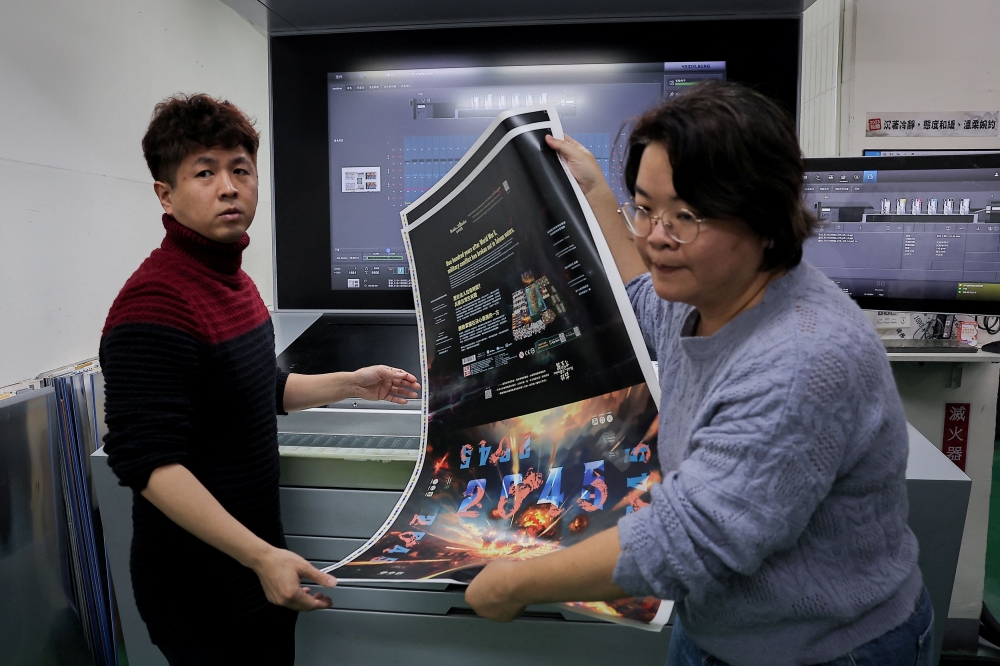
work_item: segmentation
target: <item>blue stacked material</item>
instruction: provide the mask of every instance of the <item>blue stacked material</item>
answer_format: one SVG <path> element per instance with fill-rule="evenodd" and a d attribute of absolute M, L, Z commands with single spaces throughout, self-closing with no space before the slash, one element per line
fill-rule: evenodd
<path fill-rule="evenodd" d="M 97 666 L 115 666 L 118 662 L 116 634 L 116 611 L 102 527 L 96 500 L 91 491 L 89 456 L 100 444 L 99 430 L 103 421 L 98 412 L 98 404 L 102 402 L 103 384 L 92 363 L 84 370 L 74 370 L 45 379 L 55 390 L 60 438 L 60 458 L 71 554 L 71 561 L 76 607 Z"/>

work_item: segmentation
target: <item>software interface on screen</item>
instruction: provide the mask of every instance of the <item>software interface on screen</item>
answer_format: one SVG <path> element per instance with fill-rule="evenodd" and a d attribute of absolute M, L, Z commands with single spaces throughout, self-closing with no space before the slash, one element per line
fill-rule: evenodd
<path fill-rule="evenodd" d="M 565 132 L 586 146 L 596 156 L 619 199 L 624 201 L 616 143 L 625 123 L 664 98 L 674 97 L 704 78 L 725 78 L 725 62 L 659 62 L 653 63 L 524 66 L 347 72 L 328 73 L 331 194 L 331 288 L 335 290 L 364 289 L 411 289 L 410 277 L 400 235 L 400 211 L 430 188 L 456 164 L 498 113 L 506 110 L 546 104 L 557 107 Z"/>
<path fill-rule="evenodd" d="M 855 297 L 958 300 L 1000 300 L 1000 170 L 980 168 L 976 169 L 807 171 L 803 195 L 821 221 L 818 233 L 805 244 L 804 258 L 834 280 L 846 292 Z"/>

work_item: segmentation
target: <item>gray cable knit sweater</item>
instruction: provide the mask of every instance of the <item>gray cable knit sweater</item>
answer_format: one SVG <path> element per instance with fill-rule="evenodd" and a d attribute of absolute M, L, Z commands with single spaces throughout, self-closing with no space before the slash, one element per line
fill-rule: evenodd
<path fill-rule="evenodd" d="M 620 520 L 621 552 L 613 579 L 629 593 L 677 600 L 677 612 L 692 640 L 702 649 L 735 666 L 805 665 L 828 661 L 898 626 L 912 613 L 922 587 L 915 537 L 908 527 L 905 476 L 908 442 L 904 413 L 882 344 L 860 309 L 818 270 L 804 263 L 770 284 L 762 301 L 709 337 L 692 336 L 697 316 L 691 306 L 663 301 L 654 292 L 649 274 L 632 280 L 626 287 L 642 329 L 657 346 L 662 397 L 658 446 L 664 481 L 652 488 L 652 505 Z"/>

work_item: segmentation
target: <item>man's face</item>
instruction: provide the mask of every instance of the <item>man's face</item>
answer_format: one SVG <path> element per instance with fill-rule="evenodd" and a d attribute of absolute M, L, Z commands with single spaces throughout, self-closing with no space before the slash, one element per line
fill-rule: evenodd
<path fill-rule="evenodd" d="M 236 242 L 251 225 L 255 214 L 258 195 L 258 176 L 254 160 L 241 145 L 235 148 L 198 148 L 188 153 L 177 169 L 175 185 L 160 181 L 154 182 L 154 188 L 165 212 L 171 215 L 180 223 L 207 238 L 224 243 Z"/>

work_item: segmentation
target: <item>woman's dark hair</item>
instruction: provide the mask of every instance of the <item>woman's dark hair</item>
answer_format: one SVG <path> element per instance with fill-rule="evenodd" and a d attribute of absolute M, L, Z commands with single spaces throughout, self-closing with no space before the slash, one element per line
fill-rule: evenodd
<path fill-rule="evenodd" d="M 200 147 L 209 148 L 217 147 L 231 149 L 241 145 L 254 160 L 259 146 L 259 135 L 250 119 L 235 105 L 225 100 L 218 100 L 204 94 L 174 95 L 158 103 L 154 109 L 151 121 L 142 142 L 143 154 L 154 180 L 176 185 L 176 171 L 183 159 L 192 151 Z"/>
<path fill-rule="evenodd" d="M 657 142 L 666 148 L 673 174 L 673 184 L 678 196 L 705 217 L 742 219 L 760 237 L 773 240 L 765 252 L 760 270 L 789 269 L 799 264 L 802 256 L 802 245 L 815 228 L 816 220 L 802 202 L 804 164 L 793 121 L 778 103 L 746 86 L 731 82 L 711 80 L 696 85 L 686 93 L 648 111 L 637 119 L 629 139 L 624 168 L 625 185 L 633 197 L 642 153 L 647 145 Z"/>

